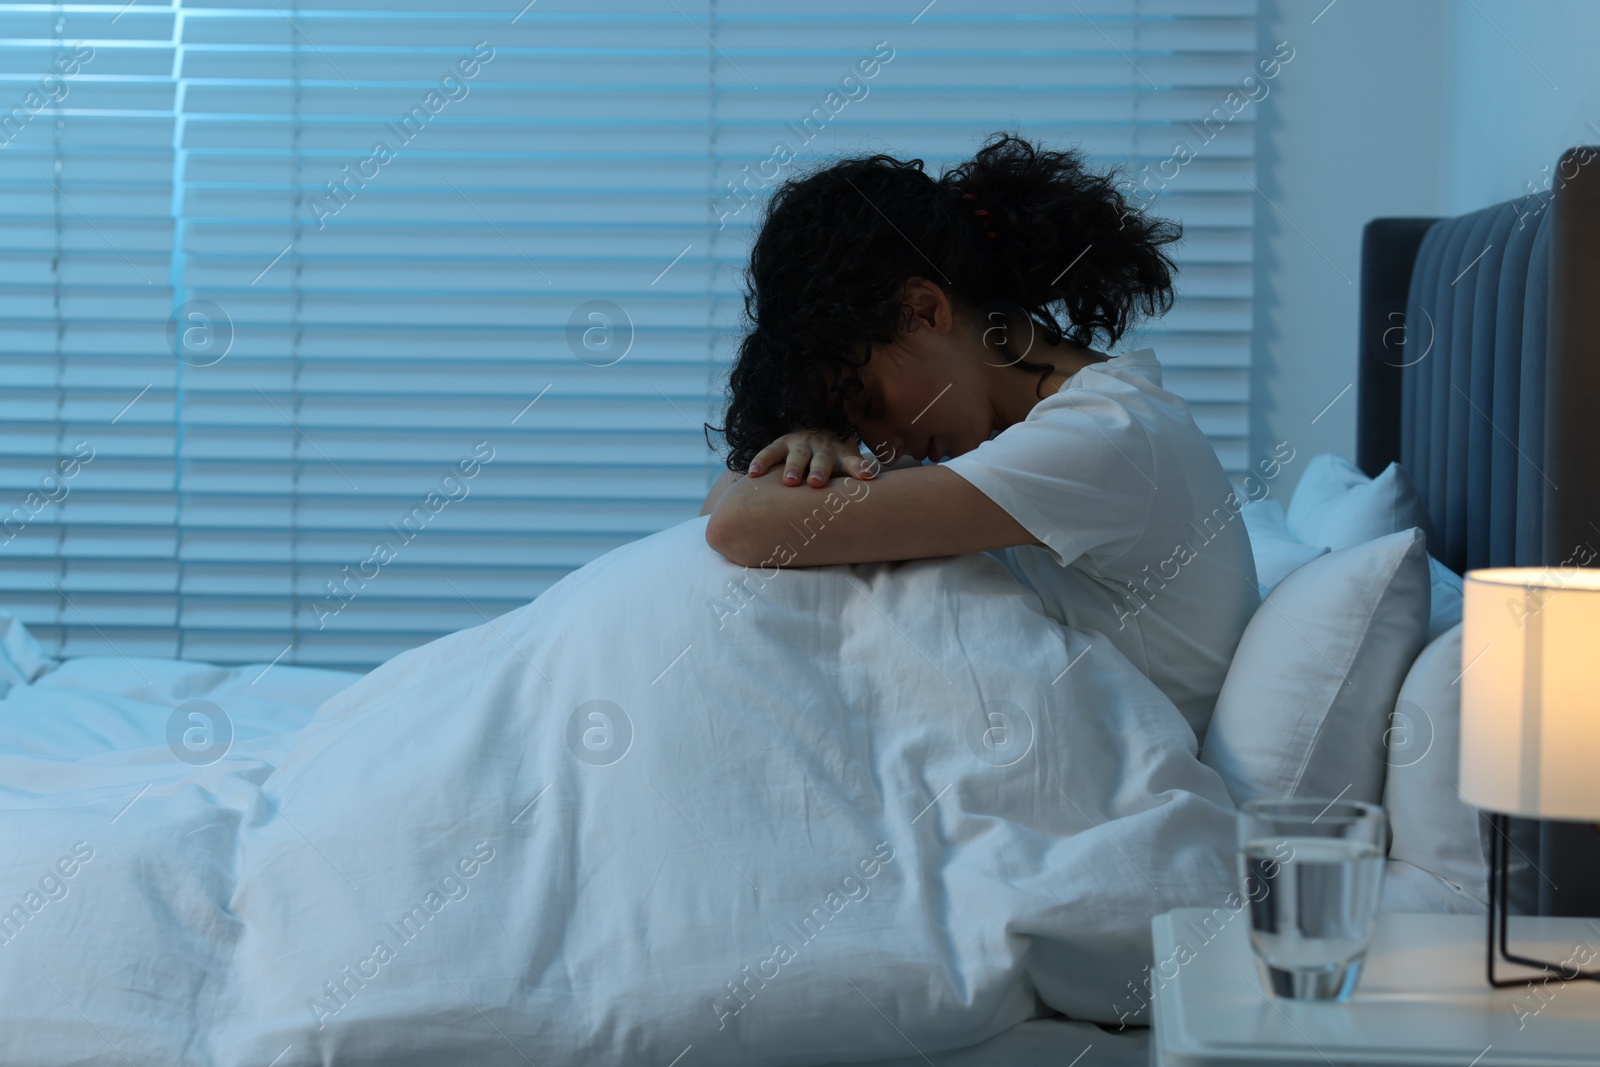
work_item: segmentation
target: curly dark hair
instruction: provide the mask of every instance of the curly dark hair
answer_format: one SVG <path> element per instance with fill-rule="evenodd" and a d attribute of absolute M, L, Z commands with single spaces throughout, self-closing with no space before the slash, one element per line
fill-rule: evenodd
<path fill-rule="evenodd" d="M 873 344 L 888 344 L 905 328 L 904 284 L 915 275 L 942 285 L 964 314 L 999 307 L 1028 318 L 1050 347 L 1064 339 L 1089 348 L 1100 334 L 1113 347 L 1140 315 L 1155 316 L 1171 309 L 1176 265 L 1162 248 L 1182 238 L 1182 225 L 1142 213 L 1119 192 L 1118 168 L 1100 174 L 1088 168 L 1080 150 L 1045 150 L 1012 133 L 992 135 L 973 158 L 932 178 L 920 158 L 902 161 L 884 153 L 847 158 L 781 184 L 767 204 L 745 277 L 745 332 L 728 378 L 725 426 L 705 428 L 725 436 L 729 470 L 744 471 L 758 450 L 799 427 L 856 436 L 842 403 L 861 384 L 854 371 L 871 358 Z M 1013 365 L 1047 379 L 1055 366 L 1014 358 Z"/>

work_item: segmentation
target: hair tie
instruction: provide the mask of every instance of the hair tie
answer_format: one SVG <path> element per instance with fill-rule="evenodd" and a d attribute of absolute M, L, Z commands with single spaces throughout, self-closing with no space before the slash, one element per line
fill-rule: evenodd
<path fill-rule="evenodd" d="M 986 234 L 991 238 L 999 238 L 1001 235 L 993 225 L 993 217 L 991 213 L 980 205 L 978 199 L 975 195 L 964 192 L 959 186 L 955 186 L 955 191 L 961 194 L 962 199 L 971 202 L 975 205 L 970 214 L 981 221 Z"/>

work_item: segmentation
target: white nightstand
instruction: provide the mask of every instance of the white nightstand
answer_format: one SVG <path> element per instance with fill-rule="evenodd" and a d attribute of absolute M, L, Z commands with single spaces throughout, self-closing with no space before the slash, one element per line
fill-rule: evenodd
<path fill-rule="evenodd" d="M 1484 979 L 1485 920 L 1482 916 L 1382 914 L 1358 989 L 1346 1004 L 1269 1000 L 1263 993 L 1247 939 L 1247 911 L 1179 909 L 1153 919 L 1155 957 L 1152 1062 L 1157 1067 L 1220 1067 L 1243 1064 L 1388 1065 L 1411 1067 L 1532 1067 L 1600 1064 L 1600 983 L 1585 981 L 1493 990 Z M 1591 954 L 1587 967 L 1600 960 L 1600 920 L 1512 917 L 1511 948 L 1562 963 L 1578 952 Z M 1507 967 L 1508 976 L 1531 973 Z"/>

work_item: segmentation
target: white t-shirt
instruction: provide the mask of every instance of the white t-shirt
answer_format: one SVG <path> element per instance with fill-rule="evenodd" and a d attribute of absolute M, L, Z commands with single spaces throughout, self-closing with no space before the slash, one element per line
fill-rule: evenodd
<path fill-rule="evenodd" d="M 1026 418 L 944 465 L 965 478 L 1022 524 L 1042 545 L 1017 546 L 993 553 L 1038 594 L 1046 611 L 1064 624 L 1100 630 L 1173 701 L 1202 741 L 1233 652 L 1260 601 L 1253 559 L 1238 500 L 1212 448 L 1181 398 L 1161 388 L 1161 368 L 1152 348 L 1146 348 L 1082 368 L 1055 393 L 1037 402 Z"/>

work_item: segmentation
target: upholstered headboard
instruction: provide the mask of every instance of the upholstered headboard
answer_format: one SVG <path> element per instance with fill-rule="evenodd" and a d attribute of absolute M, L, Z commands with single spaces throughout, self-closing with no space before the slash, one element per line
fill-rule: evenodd
<path fill-rule="evenodd" d="M 1429 552 L 1459 573 L 1486 566 L 1600 566 L 1600 146 L 1563 152 L 1550 190 L 1450 218 L 1375 218 L 1363 234 L 1359 337 L 1358 465 L 1371 477 L 1396 460 L 1409 472 L 1426 502 L 1435 537 Z M 1513 908 L 1529 913 L 1600 915 L 1600 829 L 1583 824 L 1513 820 L 1514 856 L 1525 860 L 1511 878 Z"/>
<path fill-rule="evenodd" d="M 1553 189 L 1452 218 L 1377 218 L 1368 223 L 1363 239 L 1360 323 L 1360 387 L 1357 464 L 1372 477 L 1396 459 L 1408 470 L 1426 499 L 1438 541 L 1432 554 L 1458 572 L 1485 566 L 1580 564 L 1600 543 L 1600 313 L 1600 147 L 1580 147 L 1562 154 Z"/>

